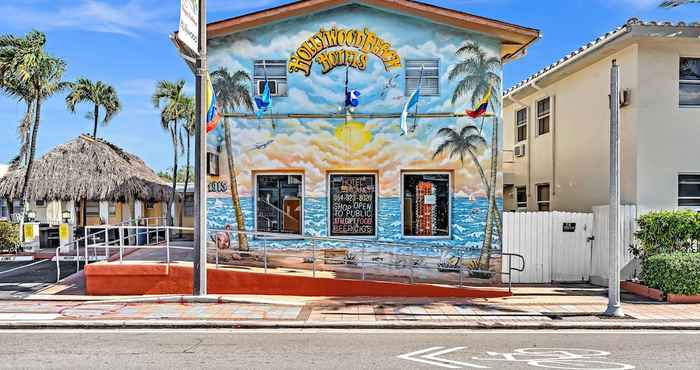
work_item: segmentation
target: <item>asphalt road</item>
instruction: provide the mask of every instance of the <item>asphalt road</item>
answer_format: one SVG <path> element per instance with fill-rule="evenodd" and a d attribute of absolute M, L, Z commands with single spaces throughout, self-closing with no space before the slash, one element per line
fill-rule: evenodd
<path fill-rule="evenodd" d="M 399 331 L 235 330 L 133 330 L 0 331 L 0 368 L 7 369 L 197 369 L 201 368 L 242 369 L 417 369 L 469 368 L 522 369 L 555 368 L 561 369 L 699 369 L 700 363 L 699 332 L 653 332 L 631 331 L 627 332 L 535 331 Z"/>
<path fill-rule="evenodd" d="M 35 261 L 17 262 L 0 262 L 0 298 L 28 294 L 44 286 L 48 283 L 55 283 L 57 275 L 56 263 L 49 260 L 33 260 Z M 75 262 L 60 262 L 62 279 L 76 272 L 76 266 Z"/>

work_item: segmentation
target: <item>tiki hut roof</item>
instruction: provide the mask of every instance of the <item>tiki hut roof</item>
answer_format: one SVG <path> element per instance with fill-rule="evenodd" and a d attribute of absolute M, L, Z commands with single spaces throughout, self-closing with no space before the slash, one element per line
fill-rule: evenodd
<path fill-rule="evenodd" d="M 31 200 L 106 200 L 113 201 L 126 200 L 159 201 L 169 199 L 173 189 L 139 158 L 104 140 L 81 135 L 77 138 L 58 146 L 34 162 L 31 177 L 27 191 L 27 197 Z M 0 179 L 0 197 L 11 199 L 19 198 L 24 180 L 25 168 L 10 171 Z"/>

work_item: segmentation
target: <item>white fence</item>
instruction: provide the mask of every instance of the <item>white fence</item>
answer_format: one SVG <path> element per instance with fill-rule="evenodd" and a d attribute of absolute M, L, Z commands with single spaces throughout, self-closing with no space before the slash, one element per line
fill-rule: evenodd
<path fill-rule="evenodd" d="M 593 215 L 589 213 L 543 212 L 511 213 L 504 213 L 503 242 L 503 251 L 507 253 L 515 253 L 523 255 L 526 261 L 525 271 L 513 273 L 513 283 L 549 283 L 553 281 L 588 281 L 591 251 L 589 241 L 592 231 Z"/>
<path fill-rule="evenodd" d="M 601 206 L 593 207 L 594 219 L 594 233 L 595 239 L 593 242 L 591 270 L 591 282 L 598 285 L 608 285 L 609 258 L 610 254 L 609 249 L 609 206 Z M 621 280 L 627 280 L 633 278 L 639 271 L 639 263 L 632 255 L 629 250 L 629 246 L 637 242 L 634 235 L 637 228 L 636 222 L 637 214 L 636 206 L 632 205 L 626 205 L 621 207 L 620 214 L 622 221 L 622 233 L 623 237 L 622 246 L 620 252 Z"/>

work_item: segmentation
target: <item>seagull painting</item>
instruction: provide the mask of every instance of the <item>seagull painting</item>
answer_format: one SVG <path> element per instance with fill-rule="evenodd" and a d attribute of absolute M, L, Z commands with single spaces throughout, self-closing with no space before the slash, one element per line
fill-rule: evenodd
<path fill-rule="evenodd" d="M 683 5 L 696 3 L 694 4 L 700 4 L 700 0 L 664 0 L 660 5 L 660 7 L 665 8 L 672 8 L 677 7 Z"/>
<path fill-rule="evenodd" d="M 380 94 L 381 97 L 385 97 L 390 89 L 395 88 L 399 87 L 398 86 L 397 80 L 400 75 L 398 74 L 399 73 L 395 74 L 386 81 L 383 88 L 381 93 Z"/>
<path fill-rule="evenodd" d="M 272 143 L 275 141 L 273 140 L 267 140 L 267 141 L 254 144 L 248 151 L 258 150 L 262 150 L 266 148 Z"/>

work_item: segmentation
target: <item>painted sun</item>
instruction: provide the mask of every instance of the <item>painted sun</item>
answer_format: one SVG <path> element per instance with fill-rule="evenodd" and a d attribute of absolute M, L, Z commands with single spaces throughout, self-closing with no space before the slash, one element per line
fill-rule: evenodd
<path fill-rule="evenodd" d="M 363 123 L 355 121 L 349 121 L 340 125 L 336 128 L 335 135 L 338 140 L 342 142 L 347 149 L 353 152 L 358 151 L 371 142 L 372 138 L 372 134 L 370 130 L 367 129 Z"/>

